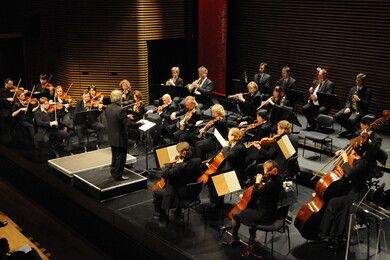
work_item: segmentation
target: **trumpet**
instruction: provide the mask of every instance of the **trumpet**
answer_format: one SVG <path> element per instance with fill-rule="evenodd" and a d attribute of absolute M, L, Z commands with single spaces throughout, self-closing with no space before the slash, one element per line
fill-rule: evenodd
<path fill-rule="evenodd" d="M 167 86 L 175 86 L 175 83 L 176 79 L 172 78 L 171 78 L 167 80 L 165 84 Z"/>
<path fill-rule="evenodd" d="M 200 82 L 201 84 L 202 79 L 200 77 L 199 79 L 194 81 L 190 84 L 188 84 L 184 87 L 188 89 L 190 93 L 192 93 L 198 90 L 199 86 Z"/>

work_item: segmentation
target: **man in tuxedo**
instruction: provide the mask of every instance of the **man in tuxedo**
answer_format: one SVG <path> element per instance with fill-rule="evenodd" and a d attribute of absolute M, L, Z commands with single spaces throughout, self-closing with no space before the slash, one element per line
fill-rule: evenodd
<path fill-rule="evenodd" d="M 182 87 L 184 86 L 184 82 L 182 78 L 181 79 L 179 75 L 180 73 L 180 68 L 178 67 L 173 67 L 172 66 L 171 71 L 172 78 L 171 78 L 167 80 L 165 85 L 170 86 Z"/>
<path fill-rule="evenodd" d="M 63 129 L 60 129 L 58 121 L 52 119 L 52 115 L 47 112 L 50 106 L 49 101 L 46 97 L 41 97 L 39 100 L 40 108 L 34 114 L 34 121 L 37 127 L 37 132 L 35 140 L 35 145 L 37 149 L 38 142 L 43 142 L 44 144 L 48 144 L 50 139 L 54 137 L 58 139 L 58 143 L 65 141 L 66 145 L 69 146 L 69 133 Z"/>
<path fill-rule="evenodd" d="M 350 89 L 349 95 L 346 101 L 345 107 L 335 114 L 335 120 L 347 130 L 339 134 L 339 137 L 345 137 L 349 138 L 353 136 L 357 131 L 360 120 L 368 113 L 368 109 L 371 98 L 371 89 L 367 88 L 365 85 L 366 74 L 360 72 L 356 77 L 356 85 Z"/>
<path fill-rule="evenodd" d="M 290 76 L 290 69 L 288 66 L 284 66 L 281 73 L 282 77 L 277 82 L 277 86 L 281 87 L 282 91 L 285 95 L 284 97 L 285 99 L 284 103 L 287 107 L 288 106 L 294 107 L 294 105 L 296 98 L 291 96 L 291 93 L 287 90 L 291 89 L 295 89 L 296 87 L 296 80 Z"/>
<path fill-rule="evenodd" d="M 107 120 L 108 140 L 111 147 L 112 156 L 111 167 L 110 171 L 113 178 L 116 180 L 120 181 L 128 179 L 128 177 L 123 176 L 123 172 L 126 161 L 127 155 L 127 145 L 128 143 L 127 128 L 129 124 L 129 119 L 131 119 L 132 115 L 127 115 L 126 110 L 121 108 L 122 92 L 119 90 L 113 90 L 110 96 L 111 100 L 111 104 L 108 105 L 105 111 Z M 143 123 L 134 123 L 134 127 L 139 127 Z"/>
<path fill-rule="evenodd" d="M 199 81 L 198 79 L 197 83 L 198 87 L 196 91 L 195 90 L 195 94 L 206 96 L 210 96 L 213 90 L 213 82 L 207 77 L 208 73 L 208 69 L 206 67 L 202 66 L 198 68 Z"/>
<path fill-rule="evenodd" d="M 258 90 L 260 91 L 262 100 L 266 100 L 270 95 L 271 89 L 271 77 L 267 72 L 266 74 L 267 68 L 267 63 L 262 62 L 259 66 L 259 73 L 255 74 L 254 77 L 254 81 L 258 86 Z"/>
<path fill-rule="evenodd" d="M 317 127 L 316 116 L 317 118 L 318 114 L 325 113 L 328 111 L 328 107 L 325 106 L 325 104 L 319 104 L 317 93 L 322 93 L 333 94 L 334 90 L 334 86 L 333 82 L 328 79 L 327 74 L 327 69 L 320 69 L 318 75 L 318 80 L 313 82 L 315 87 L 311 87 L 309 90 L 310 96 L 307 104 L 303 106 L 302 112 L 305 116 L 307 120 L 308 124 L 307 130 L 315 130 Z"/>

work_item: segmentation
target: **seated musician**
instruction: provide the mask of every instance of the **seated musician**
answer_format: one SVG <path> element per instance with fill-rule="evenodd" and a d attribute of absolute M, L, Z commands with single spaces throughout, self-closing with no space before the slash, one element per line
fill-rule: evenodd
<path fill-rule="evenodd" d="M 277 83 L 278 86 L 281 87 L 282 91 L 284 94 L 284 103 L 287 107 L 288 106 L 294 107 L 293 99 L 294 101 L 296 98 L 289 96 L 292 94 L 289 94 L 288 90 L 291 89 L 295 89 L 296 87 L 296 80 L 290 76 L 290 67 L 286 66 L 285 65 L 282 69 L 281 76 L 282 74 L 282 78 L 279 79 Z"/>
<path fill-rule="evenodd" d="M 46 146 L 52 138 L 56 138 L 57 144 L 61 144 L 65 143 L 67 149 L 69 149 L 69 135 L 67 131 L 63 129 L 59 126 L 59 122 L 53 119 L 54 113 L 48 113 L 47 109 L 48 110 L 50 106 L 49 101 L 46 97 L 41 97 L 39 100 L 40 109 L 36 110 L 34 114 L 34 121 L 37 127 L 37 132 L 35 140 L 36 146 L 39 142 L 43 142 Z"/>
<path fill-rule="evenodd" d="M 188 87 L 189 91 L 194 93 L 194 94 L 206 96 L 210 96 L 213 90 L 213 82 L 207 77 L 208 71 L 206 67 L 202 66 L 198 68 L 198 74 L 199 78 L 191 84 Z"/>
<path fill-rule="evenodd" d="M 155 133 L 153 136 L 153 143 L 155 146 L 159 145 L 164 144 L 164 140 L 163 137 L 173 138 L 173 134 L 176 129 L 176 125 L 177 121 L 171 119 L 171 114 L 179 109 L 169 94 L 164 94 L 161 99 L 162 99 L 162 105 L 158 106 L 156 110 L 149 110 L 146 112 L 147 114 L 154 113 L 158 113 L 161 119 L 161 124 L 157 124 L 155 128 Z"/>
<path fill-rule="evenodd" d="M 160 220 L 168 218 L 166 211 L 176 204 L 180 199 L 185 199 L 186 195 L 184 192 L 187 184 L 196 182 L 202 170 L 202 163 L 200 159 L 192 157 L 190 146 L 187 142 L 181 142 L 176 145 L 177 154 L 173 160 L 168 164 L 165 165 L 163 169 L 162 178 L 164 178 L 166 184 L 164 188 L 155 190 L 153 194 L 155 211 L 154 218 Z M 174 215 L 178 218 L 181 216 L 181 209 L 177 208 Z"/>
<path fill-rule="evenodd" d="M 261 95 L 261 99 L 264 100 L 265 100 L 269 97 L 271 90 L 271 77 L 267 72 L 267 63 L 262 62 L 259 66 L 259 73 L 255 74 L 254 77 L 254 82 L 258 85 L 258 89 Z"/>
<path fill-rule="evenodd" d="M 360 128 L 359 135 L 363 133 L 367 133 L 369 136 L 369 141 L 371 144 L 372 145 L 378 147 L 378 148 L 382 146 L 382 137 L 376 132 L 368 128 L 374 121 L 374 116 L 372 115 L 367 115 L 363 117 L 362 118 L 360 122 Z"/>
<path fill-rule="evenodd" d="M 256 115 L 256 111 L 257 107 L 261 104 L 261 95 L 259 91 L 258 92 L 258 87 L 256 83 L 252 81 L 247 84 L 248 93 L 240 93 L 230 96 L 230 97 L 234 98 L 240 102 L 239 105 L 241 112 L 244 116 L 240 117 L 239 121 L 243 121 L 243 120 L 247 121 L 251 121 L 255 119 Z"/>
<path fill-rule="evenodd" d="M 216 104 L 211 107 L 211 111 L 213 119 L 212 119 L 199 130 L 199 134 L 197 136 L 197 140 L 195 144 L 195 152 L 196 156 L 204 160 L 208 159 L 206 157 L 208 153 L 213 153 L 220 149 L 220 146 L 213 133 L 212 132 L 213 129 L 217 129 L 224 139 L 227 139 L 228 135 L 228 130 L 226 122 L 224 119 L 225 111 L 222 105 Z"/>
<path fill-rule="evenodd" d="M 270 160 L 263 163 L 264 175 L 259 174 L 256 178 L 255 184 L 251 187 L 253 190 L 247 206 L 244 210 L 240 211 L 239 210 L 232 212 L 231 218 L 232 222 L 232 239 L 228 242 L 223 244 L 233 246 L 238 245 L 239 239 L 238 233 L 241 223 L 249 226 L 262 225 L 266 225 L 272 223 L 275 219 L 277 209 L 277 205 L 282 191 L 283 191 L 282 181 L 279 175 L 280 170 L 276 162 Z M 250 235 L 248 244 L 255 244 L 256 229 L 250 227 L 249 231 Z"/>
<path fill-rule="evenodd" d="M 184 86 L 184 82 L 182 78 L 179 77 L 180 71 L 179 67 L 173 67 L 172 66 L 171 71 L 172 78 L 168 79 L 165 84 L 167 86 L 171 86 L 182 87 Z"/>
<path fill-rule="evenodd" d="M 96 101 L 100 103 L 104 102 L 103 101 L 104 96 L 101 92 L 97 92 L 97 87 L 93 85 L 90 85 L 87 90 L 88 90 L 88 91 L 90 95 L 91 101 L 95 102 Z"/>
<path fill-rule="evenodd" d="M 350 210 L 352 203 L 361 200 L 367 191 L 366 183 L 369 178 L 369 174 L 375 162 L 369 159 L 369 153 L 372 152 L 369 143 L 363 143 L 362 145 L 360 138 L 351 139 L 352 150 L 350 154 L 347 154 L 343 149 L 336 152 L 336 156 L 341 156 L 343 163 L 341 166 L 344 172 L 344 174 L 341 180 L 349 184 L 345 189 L 345 195 L 332 198 L 328 203 L 321 221 L 320 230 L 321 228 L 320 238 L 328 240 L 330 249 L 337 249 L 347 230 L 347 223 Z M 352 157 L 354 162 L 350 165 L 351 159 Z"/>
<path fill-rule="evenodd" d="M 49 78 L 50 79 L 48 75 L 43 73 L 44 74 L 40 74 L 39 78 L 39 82 L 36 86 L 34 91 L 34 95 L 36 93 L 46 94 L 44 95 L 50 99 L 54 96 L 54 86 L 49 82 Z"/>
<path fill-rule="evenodd" d="M 259 140 L 265 137 L 269 137 L 270 136 L 272 127 L 270 123 L 268 122 L 267 118 L 268 118 L 267 114 L 268 114 L 266 110 L 261 109 L 257 111 L 256 122 L 253 123 L 248 125 L 248 122 L 244 121 L 245 122 L 240 123 L 239 127 L 241 130 L 243 134 L 243 141 L 246 142 L 250 141 Z"/>
<path fill-rule="evenodd" d="M 131 83 L 127 80 L 125 79 L 121 81 L 120 80 L 119 86 L 119 90 L 121 90 L 122 94 L 122 105 L 127 105 L 132 103 L 133 101 L 133 95 L 134 95 L 131 87 Z"/>
<path fill-rule="evenodd" d="M 129 122 L 135 123 L 144 118 L 146 111 L 143 101 L 142 93 L 138 90 L 133 91 L 133 103 L 134 104 L 129 107 L 128 106 L 127 113 L 132 116 L 130 117 L 131 121 Z M 140 140 L 141 134 L 139 128 L 129 127 L 128 130 L 129 139 L 130 139 L 134 142 L 134 146 L 136 146 L 140 145 Z"/>
<path fill-rule="evenodd" d="M 59 103 L 61 105 L 57 106 L 61 109 L 57 109 L 57 115 L 60 122 L 69 129 L 71 129 L 74 127 L 73 124 L 73 118 L 72 113 L 69 113 L 69 109 L 71 108 L 72 97 L 65 92 L 63 90 L 62 86 L 58 85 L 55 89 L 55 94 L 53 100 L 53 101 L 50 100 L 49 102 L 55 102 Z"/>
<path fill-rule="evenodd" d="M 290 141 L 296 152 L 298 151 L 298 137 L 291 133 L 292 129 L 292 124 L 285 120 L 280 120 L 277 125 L 277 134 L 272 139 L 275 140 L 268 145 L 264 147 L 257 143 L 254 143 L 252 149 L 248 151 L 248 155 L 246 159 L 248 166 L 255 159 L 257 163 L 261 163 L 267 160 L 273 160 L 277 162 L 283 179 L 288 170 L 288 161 L 285 157 L 282 151 L 277 143 L 277 141 L 285 135 L 287 135 Z M 246 173 L 250 175 L 254 172 L 252 172 Z"/>
<path fill-rule="evenodd" d="M 87 151 L 87 147 L 85 145 L 85 131 L 88 129 L 96 130 L 97 132 L 97 148 L 100 148 L 100 146 L 103 140 L 103 132 L 104 128 L 103 124 L 97 120 L 93 122 L 84 122 L 83 124 L 77 125 L 75 126 L 77 135 L 78 135 L 79 145 L 85 150 L 83 151 Z M 97 106 L 92 102 L 91 97 L 89 91 L 85 91 L 82 96 L 82 100 L 78 101 L 76 105 L 75 112 L 75 118 L 77 114 L 77 113 L 81 112 L 88 111 L 95 109 L 99 109 L 99 114 L 101 114 L 103 108 L 103 104 L 97 104 Z"/>
<path fill-rule="evenodd" d="M 366 87 L 365 84 L 366 75 L 363 73 L 358 73 L 355 81 L 356 85 L 350 89 L 349 95 L 346 102 L 345 107 L 335 114 L 335 120 L 347 130 L 339 134 L 339 137 L 345 137 L 350 138 L 355 135 L 360 121 L 362 117 L 368 113 L 368 109 L 371 98 L 371 89 Z"/>
<path fill-rule="evenodd" d="M 20 87 L 16 92 L 15 98 L 16 98 L 12 108 L 12 117 L 15 122 L 15 129 L 23 128 L 27 130 L 28 136 L 30 141 L 34 144 L 34 139 L 35 131 L 33 123 L 33 119 L 34 115 L 33 113 L 39 109 L 39 105 L 38 103 L 34 105 L 29 103 L 29 98 L 26 98 L 24 90 Z"/>
<path fill-rule="evenodd" d="M 283 93 L 281 87 L 277 86 L 276 85 L 272 93 L 272 96 L 270 97 L 266 100 L 261 102 L 261 105 L 257 108 L 259 109 L 263 109 L 267 110 L 268 115 L 270 115 L 273 107 L 275 105 L 284 106 L 284 102 Z"/>
<path fill-rule="evenodd" d="M 183 118 L 179 122 L 179 129 L 173 134 L 176 141 L 180 142 L 185 141 L 191 144 L 194 144 L 196 140 L 195 137 L 195 131 L 197 127 L 197 122 L 200 121 L 202 113 L 197 106 L 196 98 L 192 96 L 187 96 L 185 99 L 185 108 L 177 112 L 173 112 L 171 115 L 171 120 L 176 120 L 179 116 L 184 115 Z"/>
<path fill-rule="evenodd" d="M 329 108 L 324 104 L 320 104 L 318 100 L 317 94 L 318 92 L 330 94 L 333 94 L 334 90 L 334 86 L 333 82 L 328 79 L 327 70 L 325 69 L 320 69 L 318 73 L 318 80 L 315 80 L 313 86 L 315 87 L 310 87 L 309 92 L 309 99 L 307 104 L 302 107 L 302 112 L 305 116 L 307 120 L 308 124 L 307 130 L 311 131 L 317 129 L 317 123 L 315 118 L 320 114 L 326 113 Z"/>
<path fill-rule="evenodd" d="M 12 107 L 12 105 L 14 101 L 14 95 L 15 94 L 10 91 L 15 90 L 14 81 L 10 78 L 6 78 L 4 88 L 0 88 L 0 117 L 2 118 L 11 116 L 10 115 L 10 111 Z"/>

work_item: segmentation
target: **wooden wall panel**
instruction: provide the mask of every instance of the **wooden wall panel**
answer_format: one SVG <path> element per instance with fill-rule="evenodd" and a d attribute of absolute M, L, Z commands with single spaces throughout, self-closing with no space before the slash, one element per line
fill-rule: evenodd
<path fill-rule="evenodd" d="M 242 78 L 243 71 L 247 71 L 249 79 L 257 72 L 258 64 L 262 61 L 269 63 L 269 70 L 274 82 L 280 77 L 281 66 L 288 65 L 292 68 L 292 76 L 297 79 L 299 89 L 306 91 L 314 77 L 316 66 L 322 66 L 328 69 L 330 79 L 335 83 L 336 91 L 343 104 L 347 93 L 354 84 L 355 75 L 359 72 L 367 73 L 367 85 L 373 89 L 374 93 L 370 108 L 370 112 L 378 115 L 383 108 L 389 108 L 390 98 L 388 87 L 387 73 L 390 67 L 390 6 L 390 2 L 378 0 L 366 1 L 346 1 L 342 0 L 324 1 L 285 0 L 265 1 L 230 1 L 229 30 L 229 69 L 231 78 Z"/>

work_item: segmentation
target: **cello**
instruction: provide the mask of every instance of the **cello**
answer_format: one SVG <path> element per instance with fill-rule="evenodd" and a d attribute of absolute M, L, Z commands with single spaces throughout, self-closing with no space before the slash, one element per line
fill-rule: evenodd
<path fill-rule="evenodd" d="M 315 193 L 313 193 L 313 198 L 309 202 L 304 204 L 298 212 L 294 222 L 294 225 L 305 239 L 312 240 L 316 239 L 319 233 L 319 229 L 322 218 L 325 204 L 332 198 L 342 195 L 338 186 L 346 184 L 344 177 L 343 179 L 344 172 L 342 168 L 343 161 L 340 155 L 339 157 L 333 157 L 331 161 L 326 164 L 323 169 L 333 162 L 334 164 L 333 170 L 323 175 L 317 182 L 315 188 Z M 384 124 L 388 120 L 390 119 L 390 110 L 384 110 L 381 117 L 377 119 L 371 124 L 367 130 L 375 129 Z M 346 151 L 349 156 L 348 162 L 350 165 L 354 162 L 350 155 L 353 148 L 353 143 L 346 148 Z M 368 134 L 364 133 L 357 138 L 359 138 L 358 142 L 363 143 L 368 142 Z M 317 176 L 316 174 L 313 178 Z"/>

